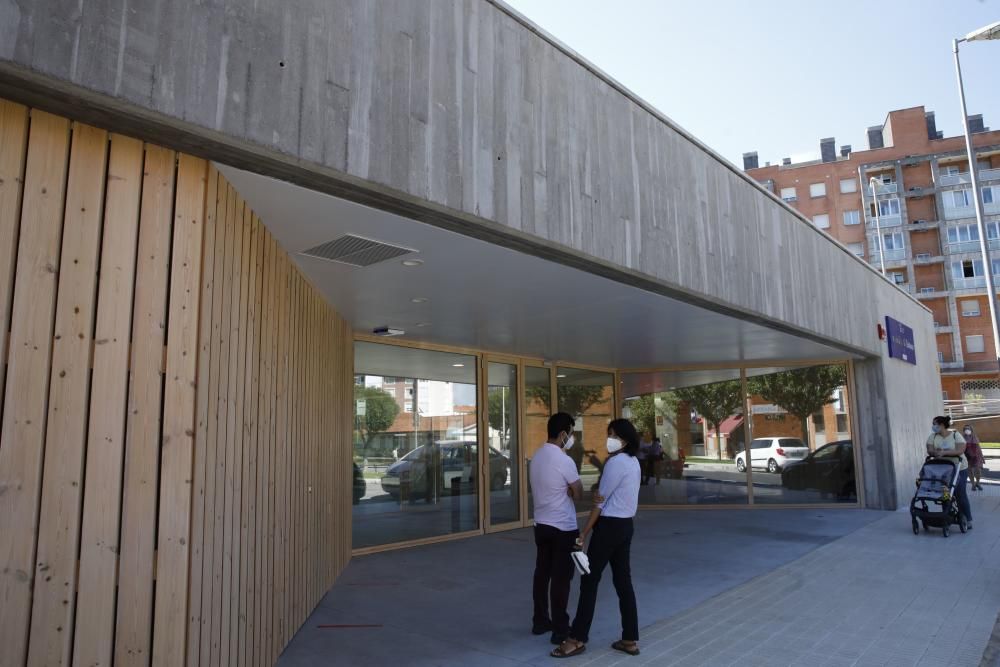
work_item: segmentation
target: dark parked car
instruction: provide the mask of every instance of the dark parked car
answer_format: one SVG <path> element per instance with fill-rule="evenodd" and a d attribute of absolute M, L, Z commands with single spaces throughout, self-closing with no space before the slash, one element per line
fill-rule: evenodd
<path fill-rule="evenodd" d="M 462 493 L 470 493 L 474 488 L 477 460 L 477 441 L 457 440 L 455 441 L 440 441 L 435 443 L 436 452 L 426 445 L 418 447 L 390 466 L 381 480 L 382 489 L 397 499 L 400 495 L 402 486 L 408 485 L 410 496 L 423 496 L 426 492 L 427 472 L 437 467 L 436 462 L 428 461 L 426 457 L 431 455 L 440 457 L 440 481 L 442 494 L 450 492 L 453 479 L 458 478 L 463 488 Z M 502 490 L 507 482 L 510 462 L 508 458 L 490 446 L 490 490 Z"/>
<path fill-rule="evenodd" d="M 814 451 L 800 461 L 789 461 L 781 472 L 782 486 L 789 489 L 800 490 L 814 489 L 819 491 L 824 495 L 834 495 L 839 500 L 846 500 L 856 496 L 856 484 L 854 464 L 853 445 L 849 439 L 830 443 Z"/>
<path fill-rule="evenodd" d="M 353 504 L 357 505 L 366 493 L 366 483 L 362 472 L 357 463 L 353 463 Z"/>

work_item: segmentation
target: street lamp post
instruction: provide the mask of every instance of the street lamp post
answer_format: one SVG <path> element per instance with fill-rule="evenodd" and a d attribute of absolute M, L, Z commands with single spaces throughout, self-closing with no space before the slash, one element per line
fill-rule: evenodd
<path fill-rule="evenodd" d="M 963 38 L 953 40 L 953 51 L 961 105 L 961 110 L 970 175 L 973 201 L 979 235 L 979 240 L 984 270 L 995 352 L 994 356 L 1000 371 L 1000 329 L 997 318 L 996 297 L 988 248 L 986 231 L 983 219 L 983 209 L 979 184 L 977 164 L 972 144 L 959 55 L 959 43 L 966 42 L 1000 39 L 1000 22 L 996 22 L 968 34 Z"/>

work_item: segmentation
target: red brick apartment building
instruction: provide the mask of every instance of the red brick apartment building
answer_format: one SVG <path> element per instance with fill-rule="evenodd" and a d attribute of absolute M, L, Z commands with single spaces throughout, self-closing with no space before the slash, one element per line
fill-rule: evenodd
<path fill-rule="evenodd" d="M 944 137 L 936 128 L 934 114 L 920 107 L 891 111 L 883 125 L 868 128 L 868 150 L 853 151 L 851 146 L 841 146 L 838 154 L 833 137 L 821 140 L 821 160 L 794 164 L 786 157 L 781 164 L 759 167 L 757 152 L 743 154 L 744 170 L 874 267 L 881 268 L 883 251 L 886 276 L 921 300 L 934 314 L 942 389 L 946 401 L 973 397 L 1000 398 L 1000 392 L 986 291 L 964 137 Z M 1000 275 L 1000 132 L 984 127 L 981 114 L 969 118 L 978 165 L 993 274 Z M 879 247 L 874 206 L 878 205 L 883 242 Z M 881 184 L 873 194 L 869 182 L 874 176 Z"/>

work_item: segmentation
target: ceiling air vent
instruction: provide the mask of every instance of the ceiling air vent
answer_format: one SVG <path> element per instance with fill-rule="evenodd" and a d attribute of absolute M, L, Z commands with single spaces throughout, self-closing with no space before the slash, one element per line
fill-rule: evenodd
<path fill-rule="evenodd" d="M 359 267 L 366 267 L 412 253 L 417 251 L 412 249 L 393 245 L 352 235 L 346 235 L 339 238 L 319 245 L 303 251 L 299 254 L 307 256 L 346 264 Z"/>

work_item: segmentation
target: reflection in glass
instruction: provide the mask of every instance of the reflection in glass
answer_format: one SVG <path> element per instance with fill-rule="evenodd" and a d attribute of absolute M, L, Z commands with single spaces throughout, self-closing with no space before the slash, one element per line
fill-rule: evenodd
<path fill-rule="evenodd" d="M 744 441 L 744 403 L 739 369 L 690 372 L 666 372 L 623 375 L 623 395 L 622 414 L 633 422 L 642 437 L 640 457 L 649 481 L 640 489 L 640 503 L 667 505 L 706 504 L 746 504 L 748 500 L 746 473 L 737 469 L 736 456 Z"/>
<path fill-rule="evenodd" d="M 839 364 L 790 369 L 755 369 L 748 371 L 748 389 L 751 396 L 752 428 L 753 439 L 750 448 L 750 463 L 753 467 L 754 502 L 761 504 L 773 503 L 792 504 L 827 502 L 857 502 L 853 444 L 850 429 L 846 366 Z"/>
<path fill-rule="evenodd" d="M 355 392 L 353 541 L 355 549 L 476 529 L 478 524 L 478 445 L 477 440 L 476 357 L 361 342 L 355 344 Z M 490 448 L 490 467 L 505 468 L 503 455 Z"/>
<path fill-rule="evenodd" d="M 530 366 L 524 366 L 524 381 L 525 387 L 524 404 L 525 408 L 524 425 L 525 435 L 522 446 L 525 450 L 527 464 L 530 471 L 530 460 L 534 454 L 547 440 L 547 422 L 551 412 L 551 377 L 549 368 Z M 531 497 L 531 488 L 528 484 L 528 504 L 527 508 L 529 518 L 533 517 L 533 503 Z"/>
<path fill-rule="evenodd" d="M 490 456 L 488 479 L 490 484 L 490 524 L 494 525 L 519 521 L 519 481 L 517 461 L 520 453 L 517 419 L 518 413 L 516 392 L 517 382 L 517 370 L 515 365 L 500 363 L 488 363 L 488 437 Z"/>
<path fill-rule="evenodd" d="M 607 439 L 607 426 L 613 418 L 613 386 L 614 376 L 608 373 L 560 367 L 557 371 L 557 410 L 571 414 L 576 419 L 575 444 L 569 451 L 580 473 L 584 491 L 584 498 L 576 503 L 579 512 L 589 511 L 592 505 L 592 493 L 596 486 L 607 455 L 605 443 Z"/>

